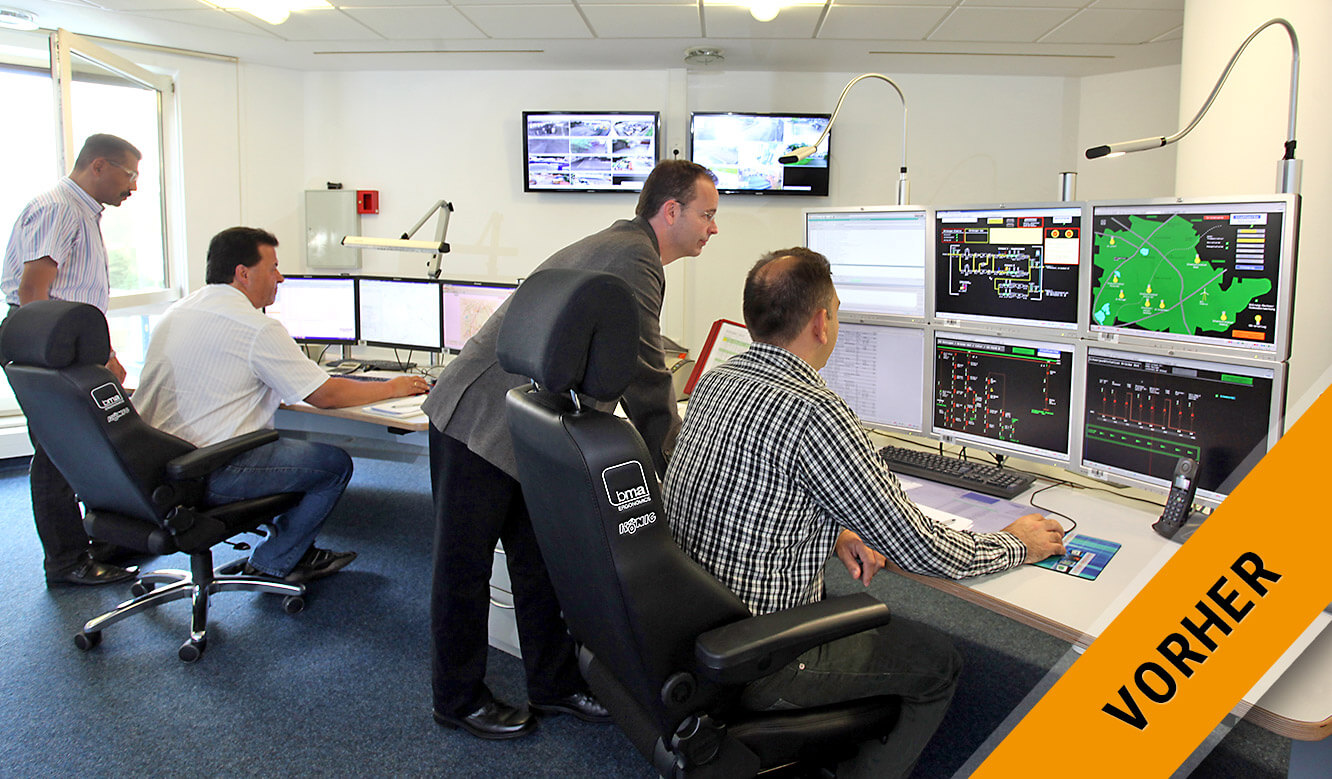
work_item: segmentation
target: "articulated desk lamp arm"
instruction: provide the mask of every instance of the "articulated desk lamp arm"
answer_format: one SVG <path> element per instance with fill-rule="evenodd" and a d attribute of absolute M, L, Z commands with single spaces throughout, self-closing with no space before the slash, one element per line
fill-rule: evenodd
<path fill-rule="evenodd" d="M 851 80 L 843 89 L 828 123 L 816 141 L 811 145 L 798 148 L 793 153 L 778 158 L 780 164 L 791 164 L 811 156 L 824 141 L 836 120 L 844 99 L 851 88 L 857 83 L 868 78 L 879 79 L 889 84 L 897 93 L 902 103 L 903 112 L 902 125 L 902 140 L 901 163 L 897 188 L 897 205 L 908 205 L 910 188 L 906 158 L 907 140 L 907 105 L 905 97 L 899 86 L 889 77 L 876 73 L 866 73 Z"/>
<path fill-rule="evenodd" d="M 1279 25 L 1285 28 L 1291 41 L 1292 53 L 1287 139 L 1284 145 L 1284 154 L 1278 165 L 1278 192 L 1298 194 L 1301 184 L 1302 162 L 1294 157 L 1296 143 L 1295 135 L 1299 65 L 1299 48 L 1298 39 L 1292 25 L 1286 19 L 1274 18 L 1257 27 L 1244 41 L 1235 52 L 1197 115 L 1181 130 L 1170 136 L 1144 138 L 1088 148 L 1085 152 L 1087 159 L 1093 159 L 1162 147 L 1180 140 L 1194 128 L 1209 109 L 1237 61 L 1251 41 L 1260 33 L 1270 26 Z"/>
<path fill-rule="evenodd" d="M 403 233 L 400 239 L 377 238 L 361 236 L 344 236 L 341 242 L 344 246 L 366 249 L 428 252 L 433 255 L 427 265 L 430 278 L 436 278 L 440 275 L 442 254 L 450 252 L 449 244 L 445 240 L 450 216 L 454 209 L 452 202 L 442 199 L 434 204 L 409 231 Z M 412 240 L 412 236 L 438 211 L 439 213 L 435 241 Z"/>

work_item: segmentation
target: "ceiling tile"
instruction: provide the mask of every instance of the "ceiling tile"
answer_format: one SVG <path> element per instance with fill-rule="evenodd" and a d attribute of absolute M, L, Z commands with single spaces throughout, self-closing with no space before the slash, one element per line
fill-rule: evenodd
<path fill-rule="evenodd" d="M 347 8 L 343 12 L 390 40 L 433 39 L 478 39 L 487 37 L 469 21 L 455 8 L 444 6 L 425 6 L 421 7 Z"/>
<path fill-rule="evenodd" d="M 582 4 L 582 10 L 598 38 L 646 38 L 701 37 L 702 31 L 699 12 L 696 5 L 596 5 Z"/>
<path fill-rule="evenodd" d="M 334 9 L 307 9 L 293 11 L 287 21 L 279 25 L 272 26 L 273 33 L 288 41 L 376 40 L 381 41 L 382 37 L 342 12 Z"/>
<path fill-rule="evenodd" d="M 766 39 L 809 39 L 813 37 L 818 20 L 822 12 L 822 5 L 785 7 L 773 21 L 761 22 L 753 18 L 747 6 L 714 4 L 706 4 L 703 9 L 706 38 Z"/>
<path fill-rule="evenodd" d="M 962 7 L 953 12 L 928 39 L 935 41 L 1008 42 L 1034 42 L 1076 12 L 1069 9 L 996 8 L 970 8 Z"/>
<path fill-rule="evenodd" d="M 935 27 L 947 12 L 947 8 L 915 8 L 872 6 L 846 6 L 838 4 L 832 7 L 819 33 L 819 39 L 841 40 L 921 40 Z"/>
<path fill-rule="evenodd" d="M 98 0 L 96 7 L 104 8 L 116 11 L 141 11 L 174 9 L 179 10 L 218 10 L 212 6 L 199 0 Z"/>
<path fill-rule="evenodd" d="M 457 4 L 458 9 L 474 24 L 490 37 L 498 39 L 561 39 L 594 37 L 573 5 L 485 5 Z"/>
<path fill-rule="evenodd" d="M 1184 10 L 1186 0 L 1097 0 L 1094 6 L 1097 9 L 1113 9 L 1118 8 L 1123 9 L 1150 10 Z"/>
<path fill-rule="evenodd" d="M 252 22 L 218 9 L 202 8 L 195 10 L 156 10 L 149 12 L 132 12 L 128 15 L 185 24 L 215 30 L 268 37 L 272 39 L 279 39 L 272 26 L 252 17 Z"/>
<path fill-rule="evenodd" d="M 1183 24 L 1183 11 L 1164 10 L 1160 11 L 1108 9 L 1102 10 L 1094 8 L 1084 11 L 1043 39 L 1042 42 L 1061 43 L 1137 44 L 1147 42 Z"/>
<path fill-rule="evenodd" d="M 1088 5 L 1088 0 L 962 0 L 960 6 L 967 7 L 1002 6 L 1008 8 L 1053 8 L 1080 9 Z M 1140 3 L 1145 2 L 1149 3 L 1154 0 L 1135 0 Z"/>
<path fill-rule="evenodd" d="M 585 9 L 589 6 L 602 5 L 660 5 L 685 6 L 696 9 L 698 5 L 697 0 L 578 0 L 578 5 Z"/>

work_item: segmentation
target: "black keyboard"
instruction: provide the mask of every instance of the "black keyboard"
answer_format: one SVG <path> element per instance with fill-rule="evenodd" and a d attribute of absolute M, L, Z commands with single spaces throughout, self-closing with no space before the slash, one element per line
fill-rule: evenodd
<path fill-rule="evenodd" d="M 990 465 L 965 460 L 928 451 L 903 448 L 889 445 L 882 448 L 879 453 L 895 474 L 919 477 L 1006 499 L 1011 499 L 1024 491 L 1035 481 L 1035 477 Z"/>

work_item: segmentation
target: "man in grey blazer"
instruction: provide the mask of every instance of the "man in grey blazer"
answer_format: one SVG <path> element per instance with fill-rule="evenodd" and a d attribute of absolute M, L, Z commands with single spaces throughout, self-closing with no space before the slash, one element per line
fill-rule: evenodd
<path fill-rule="evenodd" d="M 446 368 L 422 408 L 431 421 L 429 438 L 436 527 L 431 608 L 433 701 L 436 722 L 488 739 L 515 738 L 532 732 L 537 724 L 527 706 L 514 706 L 496 699 L 483 683 L 488 645 L 489 580 L 496 541 L 502 539 L 512 584 L 519 640 L 526 673 L 530 709 L 549 714 L 568 713 L 586 721 L 609 722 L 608 712 L 589 694 L 534 536 L 521 492 L 503 408 L 507 391 L 528 381 L 500 369 L 496 356 L 496 340 L 508 303 L 500 308 Z M 680 425 L 672 382 L 661 347 L 659 318 L 665 289 L 664 266 L 682 257 L 697 256 L 717 229 L 715 216 L 719 201 L 715 176 L 702 166 L 681 159 L 661 162 L 646 180 L 632 220 L 622 220 L 555 253 L 538 268 L 577 268 L 607 272 L 622 277 L 633 290 L 639 307 L 640 334 L 637 376 L 621 398 L 628 416 L 643 437 L 661 476 Z"/>

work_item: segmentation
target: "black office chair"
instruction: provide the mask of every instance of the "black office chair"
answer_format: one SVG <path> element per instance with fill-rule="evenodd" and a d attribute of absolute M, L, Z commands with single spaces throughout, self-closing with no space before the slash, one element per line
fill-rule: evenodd
<path fill-rule="evenodd" d="M 567 624 L 580 647 L 580 665 L 590 686 L 624 732 L 662 776 L 745 776 L 793 763 L 836 760 L 852 753 L 854 743 L 885 735 L 897 721 L 899 699 L 879 697 L 808 709 L 752 712 L 738 705 L 743 686 L 779 669 L 809 648 L 889 622 L 888 607 L 864 593 L 756 617 L 728 589 L 680 550 L 668 529 L 652 460 L 636 430 L 627 421 L 589 407 L 580 397 L 616 401 L 634 375 L 638 337 L 636 306 L 629 287 L 617 276 L 574 270 L 545 270 L 532 275 L 516 292 L 497 344 L 501 366 L 511 373 L 533 377 L 536 386 L 513 389 L 507 398 L 508 416 L 524 497 Z"/>
<path fill-rule="evenodd" d="M 131 589 L 134 598 L 87 622 L 74 640 L 85 651 L 98 645 L 103 629 L 132 615 L 174 600 L 191 598 L 193 607 L 189 637 L 179 650 L 179 657 L 188 663 L 198 659 L 206 647 L 207 608 L 211 592 L 246 590 L 282 595 L 287 613 L 298 613 L 304 606 L 305 587 L 267 578 L 224 573 L 235 565 L 214 571 L 211 547 L 242 532 L 250 532 L 299 502 L 300 493 L 283 493 L 204 509 L 205 478 L 241 453 L 278 439 L 275 431 L 260 431 L 201 448 L 151 427 L 138 416 L 119 383 L 105 367 L 110 349 L 107 322 L 94 306 L 60 301 L 43 301 L 27 304 L 11 315 L 0 332 L 0 350 L 5 360 L 4 369 L 34 436 L 84 504 L 84 525 L 90 537 L 154 555 L 187 552 L 191 571 L 167 569 L 141 574 Z"/>

